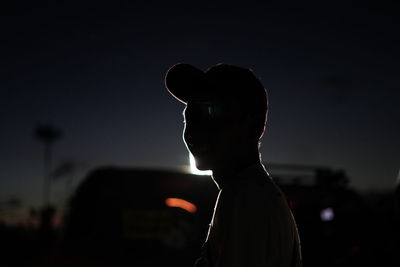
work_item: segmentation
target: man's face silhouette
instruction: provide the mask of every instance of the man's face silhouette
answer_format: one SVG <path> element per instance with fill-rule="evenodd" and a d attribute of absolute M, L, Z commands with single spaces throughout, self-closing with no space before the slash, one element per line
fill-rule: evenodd
<path fill-rule="evenodd" d="M 184 116 L 185 124 L 183 137 L 187 148 L 194 157 L 196 161 L 196 167 L 200 170 L 212 170 L 225 166 L 229 161 L 231 153 L 236 153 L 236 145 L 241 135 L 241 131 L 239 125 L 235 121 L 233 117 L 225 115 L 222 108 L 214 103 L 205 102 L 199 103 L 191 103 L 189 102 L 186 107 L 183 114 Z"/>

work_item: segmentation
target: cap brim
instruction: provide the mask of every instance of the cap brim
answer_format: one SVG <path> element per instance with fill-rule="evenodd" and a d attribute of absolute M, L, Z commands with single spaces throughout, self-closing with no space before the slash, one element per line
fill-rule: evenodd
<path fill-rule="evenodd" d="M 170 68 L 167 72 L 165 79 L 165 85 L 167 89 L 176 99 L 185 104 L 189 101 L 192 96 L 195 95 L 200 90 L 205 79 L 205 73 L 189 64 L 183 63 L 178 63 Z"/>

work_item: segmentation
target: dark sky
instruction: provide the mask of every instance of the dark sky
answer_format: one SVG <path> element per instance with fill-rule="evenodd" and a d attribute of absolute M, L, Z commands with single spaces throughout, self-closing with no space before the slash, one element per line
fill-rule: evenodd
<path fill-rule="evenodd" d="M 70 4 L 44 5 L 24 5 L 2 8 L 0 24 L 1 29 L 0 130 L 0 202 L 14 195 L 20 197 L 27 205 L 40 203 L 42 180 L 42 145 L 31 136 L 37 122 L 51 122 L 63 131 L 63 138 L 54 145 L 54 166 L 71 159 L 79 162 L 81 167 L 75 182 L 89 169 L 102 165 L 114 165 L 130 167 L 148 167 L 179 168 L 188 164 L 188 155 L 181 139 L 183 106 L 168 95 L 163 84 L 164 74 L 171 65 L 180 62 L 187 62 L 204 69 L 221 62 L 252 68 L 268 89 L 270 100 L 269 120 L 262 148 L 263 161 L 274 163 L 323 165 L 346 171 L 354 188 L 363 190 L 393 188 L 400 166 L 400 120 L 399 99 L 400 95 L 399 6 L 395 1 L 357 2 L 319 1 L 325 4 L 310 3 L 284 4 L 277 5 L 224 2 L 215 4 L 188 1 L 176 5 L 171 2 L 162 4 L 152 3 L 145 5 L 127 2 L 112 5 L 98 2 L 92 5 L 80 6 Z M 61 194 L 55 189 L 53 199 L 59 201 Z"/>

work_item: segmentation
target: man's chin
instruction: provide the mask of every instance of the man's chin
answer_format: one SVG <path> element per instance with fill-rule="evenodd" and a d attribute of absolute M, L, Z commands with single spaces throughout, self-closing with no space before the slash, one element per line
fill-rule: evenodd
<path fill-rule="evenodd" d="M 200 165 L 196 165 L 196 168 L 200 171 L 207 171 L 212 170 L 211 167 L 204 166 Z"/>
<path fill-rule="evenodd" d="M 212 169 L 211 165 L 206 162 L 203 161 L 199 159 L 196 159 L 196 163 L 195 164 L 197 169 L 201 171 L 205 171 L 212 170 Z"/>

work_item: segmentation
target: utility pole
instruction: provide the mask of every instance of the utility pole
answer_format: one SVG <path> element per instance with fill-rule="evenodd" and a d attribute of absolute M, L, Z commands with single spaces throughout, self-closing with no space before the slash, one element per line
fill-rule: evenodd
<path fill-rule="evenodd" d="M 55 127 L 50 123 L 45 124 L 37 124 L 35 130 L 34 134 L 36 138 L 44 144 L 44 172 L 43 195 L 43 206 L 45 207 L 50 204 L 50 188 L 51 178 L 52 150 L 52 146 L 61 136 L 61 131 Z"/>

